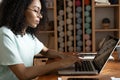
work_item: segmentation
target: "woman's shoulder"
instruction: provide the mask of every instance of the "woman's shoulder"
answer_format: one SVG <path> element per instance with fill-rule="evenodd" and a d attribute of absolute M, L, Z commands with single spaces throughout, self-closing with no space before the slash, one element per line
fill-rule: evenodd
<path fill-rule="evenodd" d="M 2 26 L 1 28 L 0 26 L 0 33 L 5 34 L 12 34 L 14 33 L 10 30 L 12 29 L 10 29 L 6 26 Z"/>
<path fill-rule="evenodd" d="M 3 26 L 1 27 L 0 28 L 0 35 L 5 35 L 10 36 L 14 36 L 14 33 L 10 30 L 12 29 L 7 28 L 9 27 Z"/>

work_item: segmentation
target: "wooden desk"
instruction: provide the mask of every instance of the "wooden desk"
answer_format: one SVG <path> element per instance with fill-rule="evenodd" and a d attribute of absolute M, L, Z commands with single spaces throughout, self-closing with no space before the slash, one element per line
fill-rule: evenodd
<path fill-rule="evenodd" d="M 99 75 L 95 75 L 89 76 L 91 75 L 80 76 L 82 75 L 78 76 L 61 76 L 62 80 L 67 80 L 69 78 L 101 78 L 98 80 L 110 80 L 110 77 L 120 77 L 120 61 L 109 61 L 106 65 L 102 71 Z M 47 75 L 41 76 L 37 79 L 39 80 L 57 80 L 58 76 L 59 75 L 51 74 L 49 75 Z"/>

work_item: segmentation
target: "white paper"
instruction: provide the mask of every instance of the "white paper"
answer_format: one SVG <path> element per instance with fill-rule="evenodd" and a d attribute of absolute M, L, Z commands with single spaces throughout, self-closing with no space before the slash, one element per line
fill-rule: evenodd
<path fill-rule="evenodd" d="M 107 0 L 94 0 L 97 2 L 106 3 L 110 2 Z"/>
<path fill-rule="evenodd" d="M 62 78 L 58 77 L 58 80 L 62 80 Z"/>
<path fill-rule="evenodd" d="M 120 78 L 111 77 L 111 80 L 120 80 Z"/>

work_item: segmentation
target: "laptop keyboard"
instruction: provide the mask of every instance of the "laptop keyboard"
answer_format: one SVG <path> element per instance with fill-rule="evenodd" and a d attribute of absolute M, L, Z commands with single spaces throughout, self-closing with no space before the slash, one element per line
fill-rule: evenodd
<path fill-rule="evenodd" d="M 77 61 L 75 64 L 75 71 L 93 71 L 92 64 L 91 66 L 90 61 L 83 61 L 79 63 Z"/>

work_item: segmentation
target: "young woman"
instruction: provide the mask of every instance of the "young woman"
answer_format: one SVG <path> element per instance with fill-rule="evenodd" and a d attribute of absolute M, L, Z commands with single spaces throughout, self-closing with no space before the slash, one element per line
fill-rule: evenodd
<path fill-rule="evenodd" d="M 29 80 L 41 75 L 43 75 L 52 71 L 60 68 L 64 68 L 69 66 L 73 64 L 77 61 L 79 61 L 79 59 L 74 55 L 67 55 L 63 53 L 58 52 L 53 50 L 51 50 L 44 46 L 44 44 L 40 42 L 34 34 L 35 32 L 34 28 L 35 29 L 39 23 L 40 22 L 44 23 L 43 22 L 45 21 L 45 13 L 44 9 L 45 5 L 44 0 L 3 0 L 0 6 L 1 6 L 0 11 L 0 80 Z M 61 58 L 61 59 L 55 62 L 44 65 L 38 65 L 34 66 L 33 63 L 33 59 L 36 54 L 40 53 L 41 52 L 43 53 L 41 54 L 49 58 L 54 58 L 58 57 Z M 43 15 L 40 13 L 43 12 Z"/>

